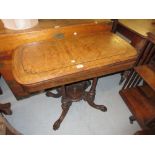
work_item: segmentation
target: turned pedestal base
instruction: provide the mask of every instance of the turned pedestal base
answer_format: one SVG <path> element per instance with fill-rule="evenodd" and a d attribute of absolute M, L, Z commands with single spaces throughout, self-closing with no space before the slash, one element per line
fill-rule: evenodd
<path fill-rule="evenodd" d="M 61 97 L 61 101 L 62 105 L 61 104 L 62 110 L 62 112 L 58 120 L 54 123 L 53 128 L 55 130 L 57 130 L 60 126 L 61 123 L 65 117 L 69 109 L 72 104 L 72 102 L 76 102 L 82 100 L 82 99 L 86 101 L 88 104 L 94 108 L 95 108 L 104 112 L 108 110 L 107 109 L 104 105 L 96 105 L 94 102 L 96 92 L 97 78 L 94 78 L 92 82 L 92 85 L 90 81 L 84 81 L 68 85 L 63 86 L 56 89 L 57 93 L 55 94 L 51 92 L 47 92 L 45 96 L 57 98 Z M 91 88 L 87 92 L 86 90 L 91 84 Z"/>

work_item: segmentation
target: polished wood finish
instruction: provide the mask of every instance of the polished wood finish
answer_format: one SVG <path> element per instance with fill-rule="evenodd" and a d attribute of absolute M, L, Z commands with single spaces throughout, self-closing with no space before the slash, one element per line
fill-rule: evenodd
<path fill-rule="evenodd" d="M 7 120 L 1 113 L 0 115 L 0 135 L 21 135 L 21 133 L 16 130 L 16 129 L 11 126 L 11 125 Z"/>
<path fill-rule="evenodd" d="M 153 125 L 154 127 L 155 120 L 155 100 L 147 97 L 142 89 L 146 89 L 145 88 L 137 87 L 133 87 L 131 88 L 122 90 L 121 92 L 120 90 L 120 94 L 124 100 L 127 105 L 134 116 L 135 118 L 143 129 L 148 128 Z M 150 120 L 154 120 L 153 122 L 148 121 Z"/>
<path fill-rule="evenodd" d="M 11 105 L 10 103 L 0 103 L 0 135 L 12 135 L 21 134 L 15 130 L 9 123 L 5 117 L 4 118 L 3 114 L 7 115 L 11 115 L 12 114 Z"/>
<path fill-rule="evenodd" d="M 78 35 L 65 39 L 59 39 L 54 42 L 39 42 L 25 45 L 20 47 L 16 50 L 14 54 L 13 65 L 13 73 L 15 78 L 17 82 L 23 85 L 26 90 L 30 92 L 37 91 L 48 88 L 62 85 L 80 81 L 103 75 L 121 71 L 125 69 L 131 68 L 135 61 L 136 57 L 136 50 L 127 43 L 122 39 L 115 35 L 109 32 L 102 33 L 93 33 L 83 36 Z M 43 81 L 44 85 L 41 87 Z M 35 63 L 33 62 L 35 57 Z"/>
<path fill-rule="evenodd" d="M 155 66 L 143 65 L 141 66 L 139 66 L 135 67 L 135 71 L 139 74 L 150 87 L 155 91 Z"/>
<path fill-rule="evenodd" d="M 47 92 L 46 96 L 55 97 L 61 97 L 62 107 L 62 112 L 58 120 L 54 124 L 52 129 L 56 130 L 59 128 L 61 123 L 66 115 L 70 107 L 74 101 L 78 101 L 82 99 L 86 101 L 91 106 L 102 111 L 106 111 L 108 109 L 103 105 L 97 105 L 94 103 L 97 81 L 97 77 L 104 75 L 108 73 L 113 73 L 121 70 L 127 67 L 131 67 L 135 61 L 136 57 L 136 50 L 122 39 L 110 32 L 95 32 L 97 33 L 81 34 L 74 34 L 71 36 L 66 38 L 62 37 L 54 41 L 35 42 L 30 44 L 26 44 L 20 47 L 14 52 L 13 59 L 13 74 L 17 82 L 21 84 L 25 90 L 29 92 L 33 92 L 60 86 L 57 90 L 57 93 Z M 81 81 L 84 80 L 92 79 L 93 77 L 93 81 L 90 90 L 86 91 L 90 84 L 90 81 Z"/>
<path fill-rule="evenodd" d="M 0 113 L 4 113 L 6 115 L 11 115 L 12 113 L 11 108 L 11 104 L 9 103 L 1 104 L 0 102 Z"/>
<path fill-rule="evenodd" d="M 113 26 L 112 30 L 114 33 L 118 32 L 130 40 L 131 45 L 137 49 L 138 54 L 140 54 L 144 49 L 147 44 L 147 33 L 150 32 L 155 32 L 155 20 L 149 19 L 125 19 L 119 20 L 115 19 L 114 21 L 113 19 Z M 129 74 L 129 71 L 125 71 L 127 72 L 122 73 L 121 79 L 119 83 L 120 85 L 126 79 Z M 155 58 L 154 61 L 155 63 Z"/>
<path fill-rule="evenodd" d="M 147 33 L 150 32 L 155 32 L 155 19 L 120 19 L 119 22 L 127 27 L 132 30 L 136 32 L 134 33 L 138 33 L 140 35 L 147 37 Z"/>
<path fill-rule="evenodd" d="M 131 41 L 131 45 L 132 45 L 140 51 L 143 47 L 145 43 L 147 37 L 147 33 L 150 32 L 155 32 L 155 20 L 151 19 L 121 19 L 119 20 L 114 20 L 113 32 L 118 32 L 126 37 Z"/>
<path fill-rule="evenodd" d="M 147 43 L 145 47 L 141 53 L 139 54 L 135 64 L 134 65 L 135 67 L 141 65 L 147 65 L 152 66 L 152 65 L 154 66 L 154 64 L 153 60 L 155 56 L 155 40 L 154 42 L 153 38 L 155 39 L 153 36 L 153 33 L 149 33 L 148 36 Z M 125 89 L 133 86 L 133 84 L 139 85 L 138 84 L 140 83 L 141 79 L 135 71 L 134 69 L 131 69 L 130 73 L 127 78 L 127 79 L 124 84 L 122 89 Z M 151 68 L 155 68 L 153 67 L 151 67 Z"/>
<path fill-rule="evenodd" d="M 71 35 L 75 32 L 80 33 L 86 33 L 100 31 L 110 31 L 111 29 L 111 22 L 107 20 L 41 20 L 37 26 L 33 28 L 30 29 L 17 31 L 13 30 L 3 29 L 5 28 L 0 29 L 0 54 L 5 54 L 5 51 L 11 51 L 23 44 L 28 43 L 50 39 L 56 38 L 58 34 L 62 34 L 66 37 Z"/>
<path fill-rule="evenodd" d="M 138 121 L 138 122 L 141 126 L 143 130 L 142 133 L 149 133 L 145 131 L 151 131 L 152 134 L 155 130 L 155 66 L 153 62 L 152 64 L 152 59 L 154 58 L 155 54 L 155 38 L 154 34 L 149 34 L 147 39 L 148 43 L 145 49 L 142 51 L 137 60 L 136 63 L 137 66 L 132 69 L 120 93 L 125 102 L 128 106 L 133 115 L 133 116 L 130 117 L 130 120 L 131 124 L 134 120 L 134 119 Z M 142 82 L 142 86 L 139 86 L 140 82 Z"/>
<path fill-rule="evenodd" d="M 59 38 L 66 37 L 64 38 L 71 36 L 75 32 L 78 34 L 85 34 L 91 32 L 95 32 L 110 31 L 111 29 L 111 22 L 108 20 L 98 20 L 94 19 L 96 20 L 39 20 L 39 24 L 35 27 L 31 29 L 16 31 L 5 29 L 1 22 L 0 31 L 0 71 L 8 85 L 17 99 L 21 99 L 21 98 L 30 96 L 30 94 L 23 89 L 15 80 L 12 74 L 12 55 L 17 47 L 26 43 L 30 43 L 36 41 L 50 40 L 54 40 Z"/>

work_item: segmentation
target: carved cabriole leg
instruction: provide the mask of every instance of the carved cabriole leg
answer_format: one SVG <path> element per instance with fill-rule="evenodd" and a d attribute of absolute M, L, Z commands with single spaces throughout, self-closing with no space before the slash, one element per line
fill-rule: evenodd
<path fill-rule="evenodd" d="M 54 123 L 53 128 L 55 130 L 57 130 L 60 126 L 61 123 L 65 117 L 69 109 L 72 104 L 72 102 L 67 99 L 63 99 L 62 97 L 62 104 L 61 108 L 62 106 L 62 111 L 61 115 L 58 120 Z"/>
<path fill-rule="evenodd" d="M 58 120 L 54 123 L 53 128 L 55 130 L 57 130 L 60 126 L 61 123 L 65 117 L 69 109 L 72 104 L 72 102 L 68 97 L 67 99 L 66 92 L 66 87 L 64 86 L 62 86 L 62 98 L 61 103 L 62 101 L 62 105 L 61 108 L 62 106 L 62 111 L 61 115 Z"/>
<path fill-rule="evenodd" d="M 96 87 L 98 79 L 96 78 L 94 78 L 90 89 L 87 93 L 87 91 L 85 91 L 90 85 L 91 84 L 90 81 L 84 81 L 68 85 L 63 86 L 56 89 L 57 91 L 57 93 L 55 94 L 51 92 L 47 92 L 46 95 L 46 96 L 50 97 L 54 97 L 56 98 L 61 97 L 61 101 L 62 105 L 61 104 L 62 110 L 62 112 L 58 120 L 54 123 L 53 128 L 55 130 L 57 130 L 60 126 L 60 125 L 65 117 L 69 109 L 72 104 L 72 102 L 76 102 L 82 100 L 82 99 L 88 102 L 88 104 L 94 108 L 98 109 L 104 112 L 108 110 L 107 109 L 104 105 L 96 105 L 94 102 L 96 91 Z"/>
<path fill-rule="evenodd" d="M 95 108 L 104 112 L 108 110 L 107 109 L 104 105 L 97 105 L 94 103 L 96 92 L 96 87 L 98 79 L 96 78 L 94 78 L 92 84 L 91 88 L 90 88 L 89 92 L 85 92 L 84 98 L 85 102 L 86 100 L 88 104 L 94 108 Z"/>

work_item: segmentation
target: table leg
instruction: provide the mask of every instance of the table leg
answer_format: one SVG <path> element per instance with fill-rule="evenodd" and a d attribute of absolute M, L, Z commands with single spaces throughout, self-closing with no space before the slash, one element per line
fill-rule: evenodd
<path fill-rule="evenodd" d="M 62 110 L 62 112 L 58 120 L 54 123 L 53 128 L 55 130 L 57 130 L 60 126 L 60 125 L 65 117 L 69 109 L 72 104 L 72 102 L 76 102 L 82 100 L 82 99 L 88 102 L 88 104 L 94 108 L 98 109 L 104 112 L 108 110 L 107 109 L 104 105 L 96 105 L 94 102 L 95 97 L 96 93 L 96 89 L 98 78 L 94 78 L 92 84 L 92 86 L 90 81 L 84 81 L 68 85 L 63 86 L 56 89 L 57 91 L 57 93 L 48 92 L 47 91 L 46 96 L 51 97 L 56 97 L 54 98 L 62 97 L 61 101 L 62 105 L 61 104 Z M 91 87 L 89 91 L 87 93 L 86 89 L 91 85 Z"/>
<path fill-rule="evenodd" d="M 107 109 L 106 106 L 102 105 L 96 105 L 94 102 L 96 93 L 96 89 L 98 78 L 94 78 L 92 84 L 91 88 L 90 88 L 89 92 L 85 92 L 84 98 L 85 102 L 86 100 L 88 104 L 94 108 L 95 108 L 104 112 L 108 110 Z"/>
<path fill-rule="evenodd" d="M 61 123 L 64 119 L 69 109 L 72 104 L 72 102 L 68 97 L 67 99 L 66 92 L 66 87 L 64 86 L 62 86 L 62 101 L 61 99 L 62 105 L 61 104 L 62 109 L 62 112 L 58 120 L 54 123 L 53 128 L 55 130 L 57 130 L 60 126 Z"/>

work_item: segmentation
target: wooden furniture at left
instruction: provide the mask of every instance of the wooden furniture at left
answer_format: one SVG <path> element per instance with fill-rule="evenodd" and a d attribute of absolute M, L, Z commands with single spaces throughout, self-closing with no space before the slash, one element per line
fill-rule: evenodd
<path fill-rule="evenodd" d="M 82 34 L 90 32 L 98 32 L 111 31 L 111 27 L 112 25 L 110 20 L 80 20 L 63 20 L 59 19 L 61 20 L 39 20 L 39 24 L 33 28 L 25 30 L 16 31 L 10 30 L 4 28 L 2 23 L 0 21 L 0 71 L 3 77 L 17 99 L 19 99 L 30 96 L 30 94 L 23 89 L 15 80 L 12 74 L 12 55 L 17 47 L 26 43 L 28 43 L 52 39 L 71 36 L 74 33 Z"/>
<path fill-rule="evenodd" d="M 51 88 L 56 88 L 57 93 L 47 92 L 46 96 L 57 97 L 61 97 L 62 107 L 62 112 L 60 118 L 55 122 L 53 126 L 54 130 L 58 129 L 69 109 L 73 101 L 78 101 L 82 99 L 88 102 L 89 105 L 93 107 L 102 111 L 106 111 L 108 109 L 103 105 L 97 105 L 94 103 L 96 90 L 97 80 L 98 77 L 131 68 L 133 65 L 137 57 L 136 51 L 131 45 L 127 43 L 122 39 L 114 34 L 110 32 L 90 32 L 86 34 L 82 33 L 72 34 L 71 36 L 67 37 L 56 38 L 55 40 L 44 41 L 40 42 L 35 42 L 23 45 L 16 49 L 13 56 L 13 73 L 14 77 L 19 84 L 22 85 L 25 90 L 29 92 L 35 92 Z M 90 85 L 90 89 L 86 91 L 86 90 Z"/>
<path fill-rule="evenodd" d="M 11 108 L 11 104 L 9 103 L 0 103 L 0 135 L 14 135 L 21 134 L 13 128 L 4 116 L 3 114 L 7 115 L 11 115 L 12 113 Z M 0 94 L 2 94 L 2 90 L 0 89 L 1 90 Z"/>
<path fill-rule="evenodd" d="M 13 127 L 12 126 L 7 120 L 4 116 L 5 115 L 0 114 L 0 135 L 20 135 L 22 134 Z"/>
<path fill-rule="evenodd" d="M 12 112 L 10 108 L 11 108 L 11 104 L 10 103 L 6 103 L 4 104 L 0 103 L 0 113 L 3 113 L 7 115 L 11 115 L 12 113 Z M 1 87 L 0 86 L 0 96 L 2 93 Z M 0 73 L 0 77 L 1 79 L 1 75 Z"/>

